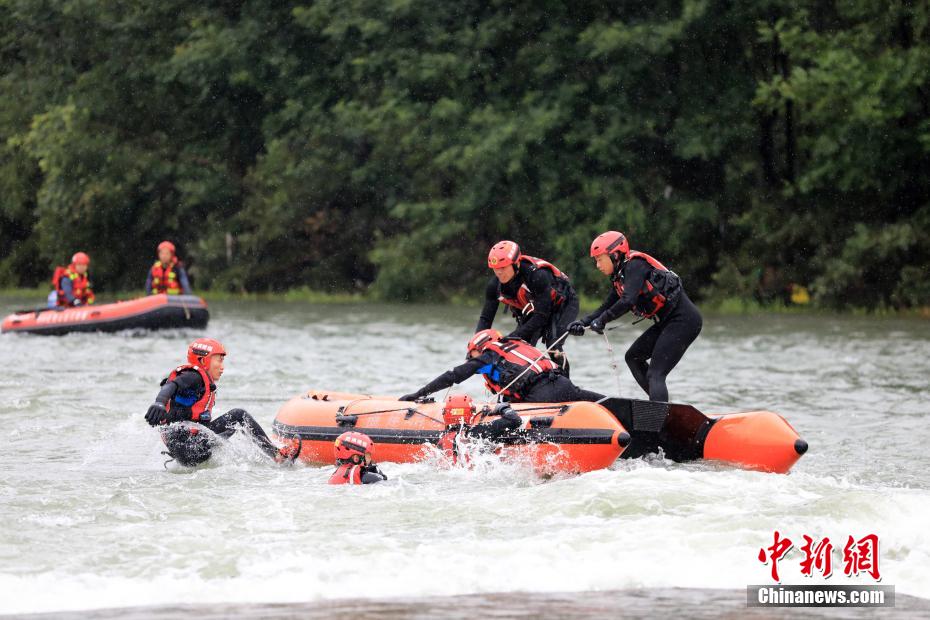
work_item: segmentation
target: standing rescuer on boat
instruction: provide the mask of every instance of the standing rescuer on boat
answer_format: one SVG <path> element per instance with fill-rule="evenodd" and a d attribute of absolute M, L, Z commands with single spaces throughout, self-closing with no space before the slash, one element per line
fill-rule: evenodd
<path fill-rule="evenodd" d="M 351 431 L 342 434 L 334 441 L 334 454 L 337 468 L 329 480 L 329 484 L 335 485 L 348 484 L 352 485 L 377 483 L 388 479 L 372 461 L 371 450 L 374 443 L 365 433 Z"/>
<path fill-rule="evenodd" d="M 467 395 L 452 395 L 445 400 L 443 411 L 443 418 L 446 428 L 437 445 L 455 464 L 459 461 L 459 439 L 476 438 L 491 441 L 495 441 L 519 428 L 522 424 L 522 420 L 515 410 L 507 403 L 499 403 L 488 415 L 496 417 L 493 421 L 474 424 L 479 415 L 472 399 Z"/>
<path fill-rule="evenodd" d="M 90 258 L 85 252 L 78 252 L 73 255 L 69 267 L 58 266 L 54 271 L 52 282 L 56 292 L 55 299 L 56 305 L 61 308 L 75 306 L 86 305 L 95 303 L 95 297 L 89 281 L 88 273 Z"/>
<path fill-rule="evenodd" d="M 176 295 L 180 294 L 189 295 L 193 293 L 183 263 L 177 258 L 175 245 L 167 240 L 160 243 L 157 247 L 158 260 L 152 266 L 148 274 L 145 286 L 146 294 L 150 295 L 157 294 L 163 294 Z"/>
<path fill-rule="evenodd" d="M 652 319 L 654 323 L 630 347 L 624 357 L 636 381 L 649 396 L 650 400 L 667 402 L 669 398 L 665 379 L 702 330 L 702 317 L 685 292 L 679 277 L 650 255 L 630 250 L 626 237 L 618 231 L 608 231 L 595 238 L 590 249 L 590 256 L 594 258 L 597 269 L 612 279 L 613 289 L 598 309 L 582 319 L 572 323 L 568 329 L 572 335 L 583 336 L 586 327 L 602 335 L 606 324 L 631 311 L 639 317 Z"/>
<path fill-rule="evenodd" d="M 403 396 L 400 400 L 414 401 L 440 390 L 462 382 L 478 373 L 484 377 L 487 388 L 493 393 L 511 401 L 542 402 L 596 401 L 602 399 L 603 395 L 578 388 L 563 374 L 559 366 L 546 357 L 545 353 L 521 340 L 503 338 L 498 330 L 486 329 L 475 334 L 468 343 L 466 362 L 444 373 L 414 393 Z"/>
<path fill-rule="evenodd" d="M 494 245 L 488 254 L 488 266 L 495 273 L 486 286 L 485 303 L 479 317 L 476 332 L 491 328 L 500 302 L 508 306 L 517 322 L 517 327 L 507 337 L 522 340 L 534 345 L 542 338 L 547 348 L 555 348 L 551 353 L 552 359 L 562 367 L 565 377 L 569 372 L 568 360 L 562 350 L 564 341 L 556 343 L 579 314 L 579 301 L 568 277 L 552 264 L 544 260 L 523 254 L 516 242 L 504 240 Z"/>
<path fill-rule="evenodd" d="M 161 434 L 170 455 L 184 465 L 193 466 L 208 460 L 212 454 L 213 439 L 206 430 L 225 438 L 240 430 L 244 430 L 260 449 L 279 463 L 293 461 L 300 453 L 300 438 L 289 439 L 281 449 L 275 446 L 258 423 L 244 409 L 234 409 L 215 419 L 211 417 L 215 399 L 216 383 L 222 375 L 227 352 L 220 342 L 209 338 L 200 338 L 189 344 L 187 357 L 189 363 L 176 367 L 162 383 L 162 387 L 144 418 L 152 426 L 162 426 Z"/>

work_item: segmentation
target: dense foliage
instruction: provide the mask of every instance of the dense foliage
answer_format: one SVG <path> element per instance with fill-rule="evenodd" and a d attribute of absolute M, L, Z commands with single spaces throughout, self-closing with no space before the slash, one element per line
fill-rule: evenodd
<path fill-rule="evenodd" d="M 89 252 L 98 289 L 140 288 L 157 242 L 167 237 L 179 243 L 198 286 L 253 291 L 305 286 L 319 290 L 370 289 L 385 297 L 409 299 L 477 292 L 487 275 L 486 249 L 501 237 L 519 241 L 529 253 L 555 260 L 587 292 L 606 290 L 586 256 L 590 239 L 603 229 L 616 228 L 678 271 L 694 295 L 779 298 L 789 283 L 807 284 L 822 305 L 901 306 L 930 305 L 930 11 L 927 4 L 900 0 L 692 0 L 641 2 L 306 0 L 161 0 L 0 0 L 0 286 L 35 285 L 78 248 Z"/>

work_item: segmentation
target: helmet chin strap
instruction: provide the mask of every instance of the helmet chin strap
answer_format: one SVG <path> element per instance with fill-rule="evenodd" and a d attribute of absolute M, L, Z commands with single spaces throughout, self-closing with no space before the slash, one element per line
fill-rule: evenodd
<path fill-rule="evenodd" d="M 625 261 L 626 256 L 618 252 L 609 254 L 610 259 L 614 268 L 613 271 L 613 276 L 617 275 Z"/>

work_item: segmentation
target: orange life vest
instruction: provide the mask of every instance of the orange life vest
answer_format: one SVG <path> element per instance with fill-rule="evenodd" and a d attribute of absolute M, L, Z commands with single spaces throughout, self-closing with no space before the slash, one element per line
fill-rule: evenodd
<path fill-rule="evenodd" d="M 556 279 L 554 286 L 549 290 L 553 305 L 557 306 L 563 303 L 566 297 L 566 292 L 570 286 L 570 278 L 548 261 L 530 256 L 525 255 L 521 257 L 518 272 L 525 266 L 523 262 L 529 263 L 529 268 L 531 272 L 537 269 L 545 269 L 550 271 Z M 518 289 L 515 297 L 506 296 L 503 292 L 501 284 L 498 288 L 499 294 L 499 301 L 511 307 L 512 311 L 515 316 L 526 314 L 532 311 L 533 293 L 524 281 Z"/>
<path fill-rule="evenodd" d="M 175 295 L 181 294 L 182 290 L 178 278 L 176 271 L 176 267 L 180 264 L 177 258 L 173 257 L 170 263 L 166 266 L 160 261 L 156 261 L 151 269 L 152 285 L 152 294 L 158 294 L 165 293 Z"/>
<path fill-rule="evenodd" d="M 330 478 L 328 483 L 332 485 L 338 485 L 345 484 L 358 485 L 362 484 L 361 473 L 362 475 L 362 465 L 358 465 L 350 463 L 342 463 L 337 469 Z"/>
<path fill-rule="evenodd" d="M 52 282 L 57 294 L 57 304 L 60 306 L 69 306 L 68 302 L 61 284 L 62 279 L 66 277 L 70 279 L 72 284 L 72 295 L 84 305 L 95 303 L 95 297 L 90 284 L 88 276 L 78 274 L 75 269 L 75 265 L 72 264 L 67 267 L 57 266 L 53 275 Z"/>
<path fill-rule="evenodd" d="M 192 416 L 192 421 L 199 422 L 202 415 L 206 412 L 205 420 L 209 420 L 211 412 L 215 402 L 215 393 L 212 382 L 204 369 L 198 366 L 187 364 L 176 367 L 170 374 L 166 381 L 173 381 L 181 371 L 189 369 L 197 371 L 204 385 L 204 393 L 202 397 L 191 406 Z M 166 410 L 170 411 L 171 407 L 171 399 L 166 405 Z"/>
<path fill-rule="evenodd" d="M 627 263 L 634 259 L 643 259 L 653 268 L 643 285 L 631 310 L 635 314 L 643 318 L 652 318 L 666 306 L 676 303 L 681 291 L 681 282 L 678 276 L 653 257 L 643 252 L 629 251 L 627 257 L 613 281 L 613 285 L 618 295 L 622 297 L 624 289 L 624 269 Z"/>
<path fill-rule="evenodd" d="M 492 363 L 480 368 L 478 372 L 483 375 L 487 387 L 493 394 L 502 394 L 514 400 L 523 400 L 522 391 L 544 374 L 558 371 L 559 367 L 546 357 L 545 354 L 522 340 L 512 340 L 504 342 L 492 342 L 487 344 L 483 353 L 492 352 L 497 359 Z"/>

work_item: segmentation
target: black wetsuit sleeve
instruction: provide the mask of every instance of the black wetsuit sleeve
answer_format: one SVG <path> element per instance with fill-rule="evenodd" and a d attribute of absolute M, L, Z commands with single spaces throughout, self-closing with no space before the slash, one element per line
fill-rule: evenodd
<path fill-rule="evenodd" d="M 637 259 L 629 262 L 624 269 L 624 291 L 619 300 L 606 310 L 602 315 L 605 323 L 614 320 L 629 311 L 634 305 L 647 277 L 650 273 L 651 267 L 646 261 Z"/>
<path fill-rule="evenodd" d="M 535 335 L 539 333 L 549 325 L 551 314 L 553 309 L 551 293 L 555 283 L 555 276 L 546 269 L 536 269 L 529 275 L 526 283 L 532 294 L 534 308 L 528 320 L 511 332 L 508 337 L 521 339 L 527 341 L 532 341 Z"/>
<path fill-rule="evenodd" d="M 180 372 L 173 380 L 166 382 L 157 395 L 155 400 L 163 405 L 168 403 L 178 392 L 182 393 L 194 390 L 202 397 L 204 388 L 200 375 L 196 372 L 189 370 Z"/>
<path fill-rule="evenodd" d="M 615 289 L 613 287 L 605 300 L 599 307 L 592 312 L 580 320 L 587 326 L 595 319 L 599 317 L 606 310 L 618 302 L 620 298 Z"/>
<path fill-rule="evenodd" d="M 498 281 L 496 277 L 492 277 L 486 286 L 485 295 L 485 302 L 480 314 L 475 332 L 491 328 L 500 303 L 498 297 Z"/>
<path fill-rule="evenodd" d="M 437 377 L 415 393 L 419 396 L 425 396 L 459 383 L 463 382 L 478 372 L 483 364 L 481 357 L 477 357 L 469 360 Z"/>
<path fill-rule="evenodd" d="M 178 387 L 175 381 L 167 381 L 162 387 L 155 399 L 156 402 L 166 405 L 174 396 L 178 392 Z"/>
<path fill-rule="evenodd" d="M 360 477 L 362 484 L 369 484 L 387 480 L 387 476 L 375 465 L 374 464 L 363 467 Z"/>
<path fill-rule="evenodd" d="M 503 435 L 508 433 L 521 426 L 522 420 L 518 414 L 512 409 L 508 409 L 506 412 L 493 421 L 480 424 L 473 427 L 468 431 L 469 435 L 491 440 L 497 439 Z"/>

